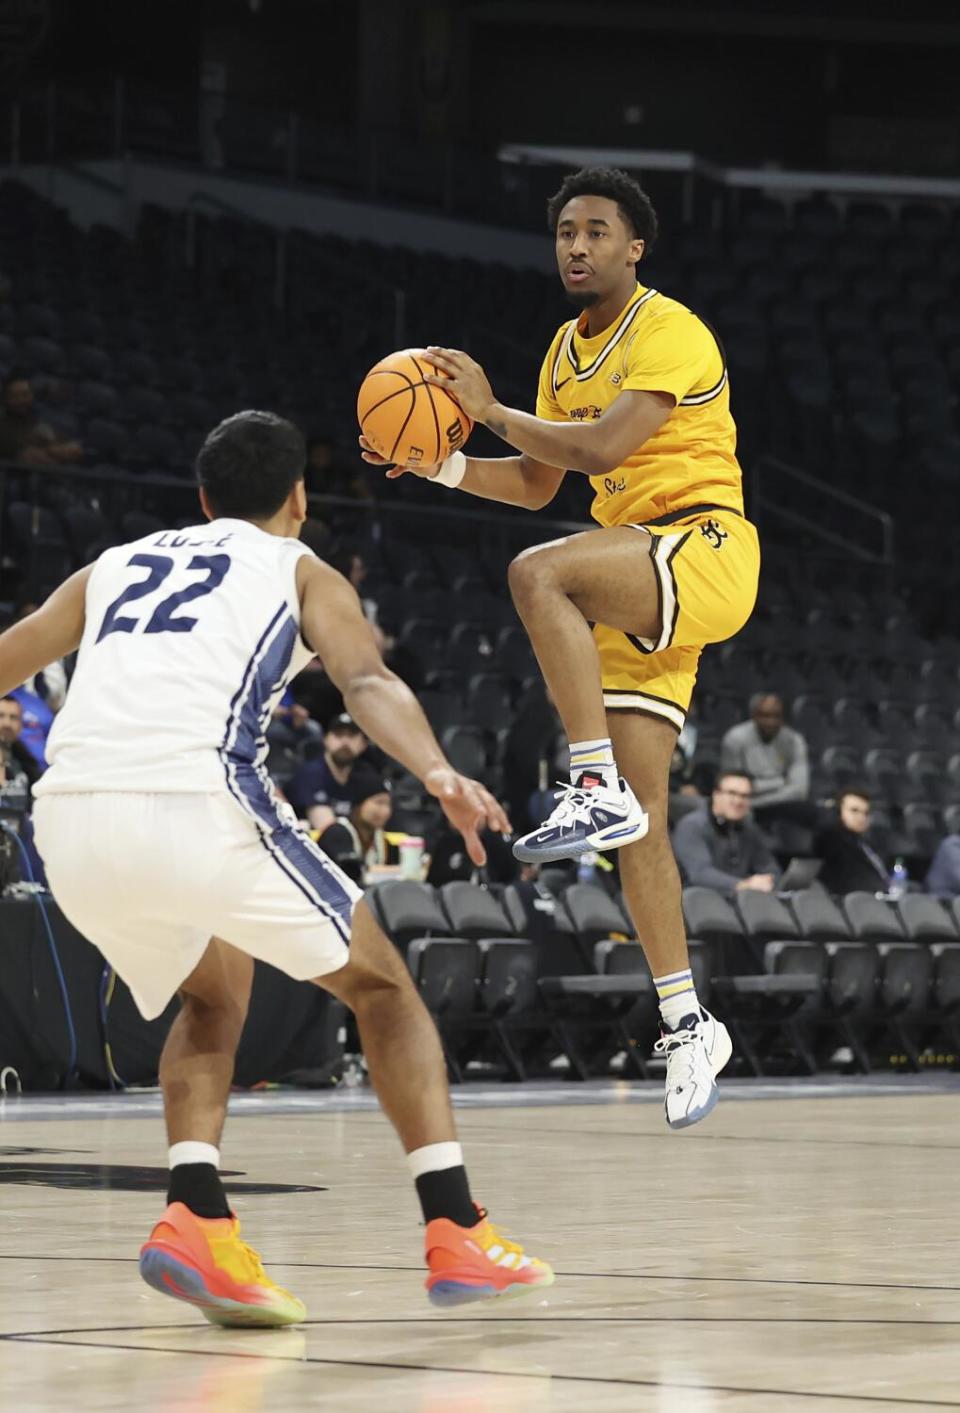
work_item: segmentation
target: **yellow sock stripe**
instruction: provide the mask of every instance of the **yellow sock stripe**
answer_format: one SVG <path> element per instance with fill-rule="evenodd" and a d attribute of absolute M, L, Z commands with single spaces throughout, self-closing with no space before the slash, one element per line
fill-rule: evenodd
<path fill-rule="evenodd" d="M 662 1000 L 695 989 L 692 977 L 683 980 L 663 985 L 657 986 L 658 999 Z"/>

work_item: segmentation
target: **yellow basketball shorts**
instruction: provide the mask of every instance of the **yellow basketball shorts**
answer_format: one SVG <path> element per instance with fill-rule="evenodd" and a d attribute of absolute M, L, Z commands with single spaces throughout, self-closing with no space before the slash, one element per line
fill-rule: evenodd
<path fill-rule="evenodd" d="M 700 506 L 691 512 L 632 527 L 649 533 L 651 556 L 657 576 L 660 605 L 660 634 L 652 641 L 598 624 L 593 631 L 600 654 L 604 700 L 607 709 L 639 711 L 665 718 L 679 729 L 683 726 L 696 680 L 698 662 L 703 646 L 733 637 L 749 619 L 757 594 L 760 554 L 756 527 L 732 510 Z"/>

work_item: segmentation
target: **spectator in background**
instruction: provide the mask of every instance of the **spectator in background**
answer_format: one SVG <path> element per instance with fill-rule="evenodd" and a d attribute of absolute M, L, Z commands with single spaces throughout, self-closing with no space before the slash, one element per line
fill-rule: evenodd
<path fill-rule="evenodd" d="M 320 834 L 319 845 L 361 888 L 371 881 L 371 870 L 377 866 L 397 862 L 397 840 L 385 833 L 393 808 L 389 783 L 371 767 L 362 762 L 351 772 L 348 788 L 350 799 L 349 813 L 338 817 Z"/>
<path fill-rule="evenodd" d="M 320 835 L 340 816 L 348 815 L 353 805 L 350 788 L 351 775 L 356 764 L 367 748 L 367 738 L 347 713 L 341 713 L 330 723 L 324 736 L 324 750 L 320 758 L 306 762 L 295 774 L 285 794 L 300 818 L 304 818 Z"/>
<path fill-rule="evenodd" d="M 884 861 L 874 849 L 867 838 L 871 815 L 870 798 L 864 790 L 852 787 L 843 791 L 838 802 L 838 819 L 834 824 L 822 830 L 814 841 L 814 854 L 823 860 L 823 866 L 817 880 L 829 893 L 842 894 L 855 891 L 886 892 L 888 884 L 888 870 Z"/>
<path fill-rule="evenodd" d="M 57 659 L 22 685 L 27 691 L 44 700 L 54 713 L 59 711 L 65 699 L 67 687 L 67 676 L 65 664 L 62 659 Z M 33 614 L 40 606 L 37 601 L 28 599 L 17 602 L 14 620 L 19 621 Z"/>
<path fill-rule="evenodd" d="M 21 710 L 22 724 L 19 738 L 39 768 L 41 772 L 48 767 L 45 754 L 47 739 L 54 720 L 54 714 L 47 702 L 28 687 L 22 686 L 15 689 L 9 695 L 19 703 Z"/>
<path fill-rule="evenodd" d="M 319 434 L 308 440 L 305 473 L 305 483 L 308 494 L 338 495 L 356 500 L 368 500 L 372 498 L 369 479 L 361 466 L 348 462 L 341 457 L 333 440 L 324 434 Z"/>
<path fill-rule="evenodd" d="M 749 817 L 753 794 L 750 775 L 735 771 L 721 771 L 710 800 L 694 813 L 687 814 L 676 825 L 672 837 L 674 851 L 686 884 L 710 887 L 728 896 L 740 890 L 774 891 L 780 869 L 761 830 Z"/>
<path fill-rule="evenodd" d="M 441 818 L 435 831 L 427 842 L 430 862 L 426 881 L 432 886 L 439 887 L 446 883 L 456 881 L 477 882 L 483 884 L 508 884 L 521 876 L 521 864 L 514 858 L 508 837 L 485 830 L 480 835 L 487 857 L 487 864 L 481 869 L 477 868 L 466 853 L 462 839 L 446 825 L 446 821 Z"/>
<path fill-rule="evenodd" d="M 0 414 L 0 458 L 37 466 L 56 465 L 78 461 L 83 455 L 82 448 L 77 442 L 58 438 L 54 429 L 37 418 L 34 408 L 34 396 L 31 384 L 25 373 L 16 370 L 7 377 L 2 388 L 2 410 Z"/>
<path fill-rule="evenodd" d="M 346 579 L 356 591 L 361 601 L 364 615 L 373 628 L 378 647 L 382 652 L 387 640 L 379 624 L 379 607 L 375 599 L 363 595 L 363 585 L 368 575 L 368 569 L 362 554 L 356 548 L 348 546 L 340 546 L 327 558 L 330 565 Z"/>
<path fill-rule="evenodd" d="M 42 772 L 38 763 L 21 739 L 23 724 L 23 709 L 17 697 L 10 695 L 0 698 L 0 759 L 8 776 L 13 776 L 22 770 L 31 786 L 39 779 Z"/>
<path fill-rule="evenodd" d="M 808 800 L 810 784 L 807 744 L 801 734 L 785 725 L 783 701 L 777 694 L 755 695 L 750 701 L 751 719 L 729 728 L 721 743 L 721 772 L 745 772 L 753 781 L 753 808 L 755 816 L 762 824 L 778 817 L 811 827 L 815 822 L 815 808 Z"/>
<path fill-rule="evenodd" d="M 504 746 L 503 761 L 504 794 L 508 812 L 516 834 L 523 834 L 553 809 L 553 782 L 567 778 L 569 771 L 569 747 L 559 716 L 548 692 L 531 691 L 524 694 L 512 719 Z M 550 798 L 545 801 L 543 792 L 549 792 Z"/>
<path fill-rule="evenodd" d="M 0 698 L 0 819 L 19 830 L 31 807 L 31 786 L 39 776 L 39 771 L 32 757 L 19 740 L 22 723 L 20 703 L 12 697 Z"/>
<path fill-rule="evenodd" d="M 941 896 L 960 896 L 960 834 L 952 833 L 945 836 L 938 846 L 931 863 L 924 885 L 927 892 Z"/>
<path fill-rule="evenodd" d="M 695 724 L 685 723 L 678 737 L 672 756 L 669 778 L 668 819 L 671 829 L 685 815 L 699 809 L 703 799 L 697 786 L 695 777 L 694 760 L 699 730 Z"/>

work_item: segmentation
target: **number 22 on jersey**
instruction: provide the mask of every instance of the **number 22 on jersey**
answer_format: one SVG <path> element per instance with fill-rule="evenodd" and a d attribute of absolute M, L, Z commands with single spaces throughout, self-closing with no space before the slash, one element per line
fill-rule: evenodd
<path fill-rule="evenodd" d="M 191 585 L 167 596 L 158 604 L 141 630 L 147 634 L 170 632 L 191 632 L 199 620 L 191 616 L 175 616 L 177 610 L 210 594 L 222 584 L 231 564 L 230 556 L 224 554 L 192 556 L 186 571 L 204 575 Z M 176 562 L 172 556 L 137 553 L 128 560 L 128 567 L 147 569 L 146 577 L 128 586 L 107 608 L 96 642 L 100 642 L 112 632 L 133 633 L 140 627 L 140 620 L 131 616 L 121 616 L 121 609 L 137 600 L 148 597 L 161 587 L 174 569 Z"/>

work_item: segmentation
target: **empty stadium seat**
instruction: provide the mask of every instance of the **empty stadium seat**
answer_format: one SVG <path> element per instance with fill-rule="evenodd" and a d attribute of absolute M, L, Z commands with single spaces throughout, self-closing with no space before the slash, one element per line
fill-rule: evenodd
<path fill-rule="evenodd" d="M 817 889 L 799 891 L 790 897 L 789 906 L 796 921 L 799 935 L 803 940 L 821 942 L 846 940 L 850 937 L 849 926 L 845 916 L 835 901 L 827 894 Z"/>
<path fill-rule="evenodd" d="M 612 897 L 596 885 L 579 883 L 570 886 L 563 895 L 563 902 L 577 936 L 585 948 L 590 949 L 599 941 L 607 939 L 625 940 L 633 935 L 633 929 Z"/>
<path fill-rule="evenodd" d="M 960 943 L 960 934 L 952 916 L 939 900 L 926 894 L 907 893 L 894 903 L 905 935 L 910 941 L 927 945 L 939 943 Z"/>
<path fill-rule="evenodd" d="M 442 908 L 449 923 L 449 929 L 452 934 L 476 940 L 483 938 L 504 938 L 516 935 L 513 927 L 498 899 L 487 888 L 467 882 L 455 881 L 442 885 L 439 891 Z"/>
<path fill-rule="evenodd" d="M 405 952 L 413 938 L 426 936 L 446 938 L 451 936 L 450 924 L 441 907 L 435 891 L 427 884 L 409 880 L 391 880 L 366 891 L 365 897 L 382 928 L 401 952 Z"/>
<path fill-rule="evenodd" d="M 880 962 L 880 973 L 877 994 L 876 1014 L 881 1024 L 914 1069 L 919 1068 L 919 1031 L 928 1009 L 928 999 L 934 972 L 934 957 L 929 947 L 901 941 L 880 943 L 877 949 Z"/>
<path fill-rule="evenodd" d="M 476 943 L 463 939 L 417 938 L 411 938 L 406 952 L 408 965 L 416 987 L 437 1025 L 452 1079 L 462 1081 L 463 1073 L 456 1057 L 456 1047 L 473 1018 L 479 967 L 479 951 Z"/>
<path fill-rule="evenodd" d="M 874 942 L 902 942 L 905 935 L 897 913 L 886 900 L 865 892 L 856 892 L 844 896 L 841 904 L 848 923 L 851 937 L 855 940 Z"/>

